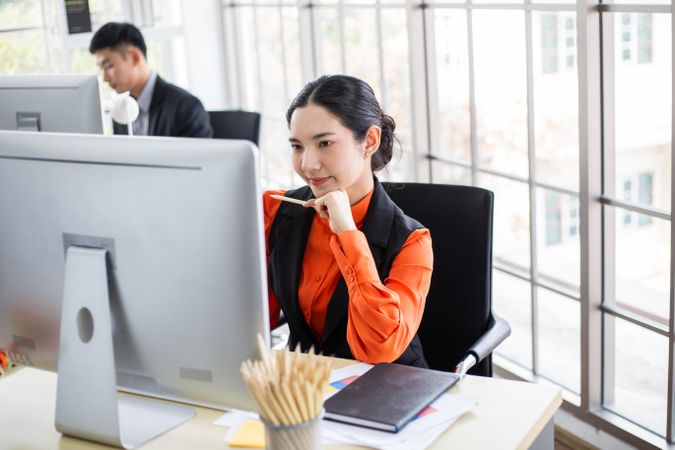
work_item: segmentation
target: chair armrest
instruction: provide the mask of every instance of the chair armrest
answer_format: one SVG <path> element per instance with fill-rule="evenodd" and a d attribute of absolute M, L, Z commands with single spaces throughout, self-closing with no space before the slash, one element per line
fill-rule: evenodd
<path fill-rule="evenodd" d="M 467 354 L 454 369 L 454 373 L 459 373 L 462 377 L 471 367 L 479 362 L 492 353 L 492 351 L 510 335 L 511 329 L 507 321 L 493 314 L 494 320 L 486 332 L 468 349 Z"/>

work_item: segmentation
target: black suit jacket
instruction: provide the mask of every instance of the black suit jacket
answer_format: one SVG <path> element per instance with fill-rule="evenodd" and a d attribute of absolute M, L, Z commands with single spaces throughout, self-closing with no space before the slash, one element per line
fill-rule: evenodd
<path fill-rule="evenodd" d="M 168 82 L 157 76 L 149 110 L 148 135 L 153 136 L 193 137 L 210 138 L 214 135 L 208 114 L 199 100 L 194 96 L 185 90 Z M 114 134 L 128 134 L 127 126 L 113 121 Z"/>

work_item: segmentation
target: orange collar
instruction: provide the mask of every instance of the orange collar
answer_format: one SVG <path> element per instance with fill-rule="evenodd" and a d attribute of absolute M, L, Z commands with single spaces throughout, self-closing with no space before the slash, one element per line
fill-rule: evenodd
<path fill-rule="evenodd" d="M 355 204 L 351 206 L 352 215 L 354 219 L 357 229 L 361 229 L 373 194 L 375 189 L 372 189 L 365 197 L 360 200 Z"/>

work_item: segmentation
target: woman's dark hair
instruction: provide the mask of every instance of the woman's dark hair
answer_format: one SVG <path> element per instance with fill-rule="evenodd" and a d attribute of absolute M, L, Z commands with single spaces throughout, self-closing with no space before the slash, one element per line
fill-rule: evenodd
<path fill-rule="evenodd" d="M 324 75 L 306 84 L 293 100 L 285 115 L 289 126 L 294 111 L 311 103 L 323 107 L 339 120 L 343 125 L 351 130 L 355 138 L 359 141 L 363 141 L 369 128 L 374 125 L 381 127 L 381 137 L 379 149 L 371 156 L 371 167 L 373 171 L 377 171 L 385 167 L 392 158 L 395 137 L 394 133 L 395 125 L 394 119 L 383 112 L 377 100 L 371 87 L 365 82 L 355 77 L 344 75 Z"/>
<path fill-rule="evenodd" d="M 137 48 L 142 52 L 143 56 L 147 58 L 146 45 L 142 34 L 138 28 L 132 24 L 128 23 L 113 22 L 109 22 L 99 28 L 94 35 L 90 43 L 89 50 L 92 54 L 99 50 L 108 48 L 112 50 L 120 51 L 122 45 L 131 45 Z"/>

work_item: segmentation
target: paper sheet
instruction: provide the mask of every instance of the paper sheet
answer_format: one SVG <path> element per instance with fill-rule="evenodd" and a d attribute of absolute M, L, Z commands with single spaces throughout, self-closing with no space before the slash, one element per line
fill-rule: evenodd
<path fill-rule="evenodd" d="M 478 402 L 476 397 L 452 394 L 445 394 L 430 405 L 435 410 L 411 422 L 397 433 L 390 433 L 326 420 L 322 421 L 323 436 L 332 442 L 348 443 L 373 447 L 390 449 L 395 444 L 400 444 L 407 448 L 414 444 L 417 449 L 426 447 L 417 447 L 417 443 L 423 441 L 430 443 L 458 418 L 472 408 Z"/>

